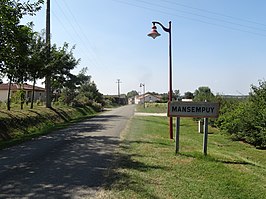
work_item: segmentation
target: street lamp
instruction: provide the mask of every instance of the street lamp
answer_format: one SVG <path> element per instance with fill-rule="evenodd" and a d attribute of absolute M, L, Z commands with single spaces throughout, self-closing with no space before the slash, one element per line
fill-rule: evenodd
<path fill-rule="evenodd" d="M 171 40 L 171 21 L 169 21 L 169 27 L 167 28 L 160 23 L 161 22 L 153 21 L 152 24 L 153 24 L 151 32 L 147 35 L 154 39 L 159 36 L 160 36 L 160 33 L 157 32 L 157 29 L 156 24 L 160 25 L 164 31 L 169 33 L 169 93 L 168 108 L 169 110 L 169 104 L 172 100 L 172 57 Z M 170 139 L 173 139 L 173 121 L 172 117 L 169 117 L 169 127 Z"/>
<path fill-rule="evenodd" d="M 144 109 L 145 107 L 145 84 L 141 83 L 140 82 L 140 87 L 143 87 L 143 99 Z"/>

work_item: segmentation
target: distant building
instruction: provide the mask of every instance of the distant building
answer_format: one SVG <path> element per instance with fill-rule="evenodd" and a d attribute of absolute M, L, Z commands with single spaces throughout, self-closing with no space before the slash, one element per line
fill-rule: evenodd
<path fill-rule="evenodd" d="M 128 104 L 135 104 L 135 97 L 131 97 L 129 98 L 128 99 Z"/>
<path fill-rule="evenodd" d="M 183 102 L 192 102 L 194 100 L 192 99 L 182 99 Z"/>
<path fill-rule="evenodd" d="M 25 90 L 26 94 L 26 99 L 31 100 L 32 94 L 33 86 L 25 83 L 20 86 L 19 84 L 12 83 L 11 86 L 11 96 L 16 92 L 21 89 Z M 2 83 L 4 84 L 0 84 L 0 101 L 6 101 L 8 96 L 9 83 Z M 35 86 L 34 101 L 38 100 L 45 101 L 45 89 L 41 87 Z"/>
<path fill-rule="evenodd" d="M 139 95 L 135 96 L 135 104 L 143 104 L 145 100 L 145 104 L 147 102 L 153 103 L 155 102 L 159 102 L 161 101 L 161 97 L 160 96 L 156 96 L 149 93 L 145 93 L 143 97 L 143 95 Z"/>

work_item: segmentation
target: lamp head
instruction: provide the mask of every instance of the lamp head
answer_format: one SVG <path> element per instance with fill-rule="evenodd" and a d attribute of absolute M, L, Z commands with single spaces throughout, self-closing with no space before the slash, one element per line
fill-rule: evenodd
<path fill-rule="evenodd" d="M 159 36 L 161 35 L 161 34 L 157 32 L 157 27 L 154 25 L 153 24 L 151 32 L 146 36 L 148 36 L 152 37 L 154 39 Z"/>

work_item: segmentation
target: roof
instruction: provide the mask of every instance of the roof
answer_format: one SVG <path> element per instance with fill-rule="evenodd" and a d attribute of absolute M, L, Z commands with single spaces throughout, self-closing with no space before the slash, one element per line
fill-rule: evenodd
<path fill-rule="evenodd" d="M 146 97 L 151 96 L 152 96 L 160 100 L 161 100 L 161 97 L 159 96 L 154 95 L 149 93 L 145 93 L 145 96 L 144 94 L 145 97 L 146 99 Z M 143 95 L 142 93 L 142 95 L 134 96 L 139 99 L 140 99 L 144 98 Z"/>
<path fill-rule="evenodd" d="M 13 83 L 11 85 L 11 90 L 13 91 L 20 90 L 20 88 L 23 88 L 25 90 L 32 90 L 33 88 L 33 86 L 26 83 L 20 86 L 19 84 Z M 0 84 L 0 90 L 8 90 L 9 86 L 9 83 L 2 83 L 4 84 Z M 44 92 L 45 90 L 46 89 L 38 86 L 35 86 L 35 91 L 42 91 Z"/>

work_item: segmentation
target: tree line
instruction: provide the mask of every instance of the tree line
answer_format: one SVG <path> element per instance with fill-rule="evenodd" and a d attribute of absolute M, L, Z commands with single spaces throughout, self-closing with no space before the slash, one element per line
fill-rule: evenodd
<path fill-rule="evenodd" d="M 188 92 L 184 94 L 190 98 L 195 100 L 193 101 L 203 101 L 220 102 L 220 107 L 219 116 L 217 119 L 211 120 L 211 124 L 215 126 L 224 132 L 229 133 L 234 140 L 246 142 L 255 146 L 258 148 L 266 148 L 266 81 L 259 81 L 258 86 L 254 85 L 251 85 L 250 92 L 248 96 L 236 98 L 225 97 L 218 94 L 214 95 L 209 87 L 199 87 L 194 93 Z"/>
<path fill-rule="evenodd" d="M 220 104 L 219 117 L 216 119 L 210 119 L 210 124 L 218 128 L 223 132 L 230 134 L 232 139 L 240 141 L 246 142 L 259 148 L 266 148 L 266 81 L 259 81 L 258 87 L 255 85 L 251 85 L 250 91 L 249 95 L 245 96 L 234 97 L 230 96 L 225 96 L 218 94 L 213 94 L 212 90 L 207 86 L 202 86 L 197 89 L 193 92 L 185 92 L 183 96 L 180 96 L 178 89 L 173 92 L 173 96 L 175 96 L 175 100 L 188 99 L 193 99 L 193 101 L 204 102 L 205 100 L 209 102 L 217 102 Z M 152 92 L 151 94 L 162 96 L 162 101 L 167 102 L 168 100 L 168 93 L 160 94 Z M 128 93 L 128 97 L 138 95 L 138 91 L 132 91 Z"/>
<path fill-rule="evenodd" d="M 232 135 L 233 139 L 246 142 L 251 144 L 259 148 L 266 148 L 266 81 L 259 81 L 259 86 L 251 85 L 251 90 L 248 97 L 245 99 L 234 99 L 220 100 L 221 104 L 220 114 L 219 118 L 215 122 L 216 126 L 222 130 Z"/>
<path fill-rule="evenodd" d="M 78 75 L 71 74 L 71 71 L 79 64 L 80 60 L 75 58 L 73 54 L 74 46 L 71 47 L 66 41 L 61 47 L 54 44 L 51 47 L 47 45 L 45 38 L 45 32 L 33 32 L 33 22 L 26 25 L 21 25 L 20 22 L 24 15 L 35 15 L 41 8 L 44 1 L 42 0 L 38 0 L 34 3 L 26 2 L 22 2 L 19 0 L 1 0 L 0 5 L 0 47 L 0 75 L 7 78 L 9 82 L 9 88 L 7 102 L 7 109 L 10 110 L 11 98 L 11 84 L 16 83 L 23 86 L 24 82 L 31 81 L 33 84 L 33 89 L 31 98 L 30 107 L 33 108 L 35 84 L 37 80 L 42 79 L 48 75 L 51 77 L 51 93 L 53 101 L 59 101 L 67 104 L 84 105 L 92 104 L 94 102 L 99 104 L 103 102 L 102 94 L 98 90 L 96 84 L 91 80 L 91 76 L 86 75 L 87 68 L 82 69 Z M 22 86 L 20 90 L 21 108 L 22 108 L 25 101 L 25 93 Z"/>

